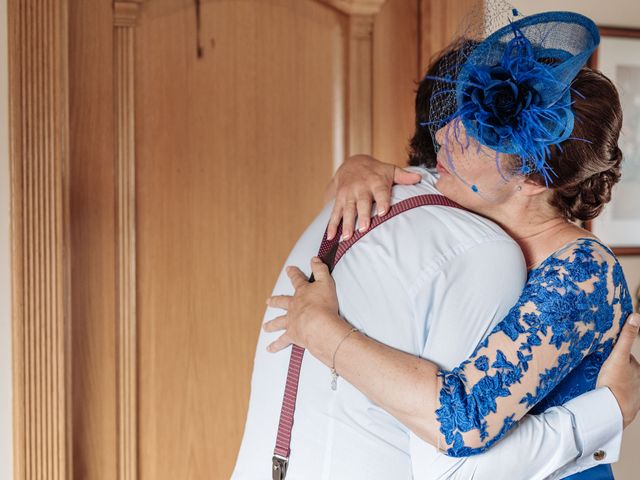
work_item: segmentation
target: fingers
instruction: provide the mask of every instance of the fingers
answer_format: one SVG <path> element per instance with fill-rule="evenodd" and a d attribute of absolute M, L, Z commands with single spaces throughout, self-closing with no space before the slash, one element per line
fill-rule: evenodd
<path fill-rule="evenodd" d="M 264 323 L 263 328 L 264 332 L 274 332 L 280 330 L 286 330 L 288 323 L 287 315 L 283 315 Z"/>
<path fill-rule="evenodd" d="M 289 338 L 286 333 L 285 333 L 267 347 L 267 350 L 271 353 L 275 353 L 284 349 L 291 345 L 291 342 Z"/>
<path fill-rule="evenodd" d="M 408 185 L 412 185 L 420 182 L 422 178 L 420 174 L 412 172 L 400 168 L 396 166 L 394 172 L 394 177 L 393 181 L 395 184 Z"/>
<path fill-rule="evenodd" d="M 373 190 L 373 195 L 377 210 L 378 215 L 381 216 L 385 215 L 390 209 L 390 203 L 391 191 L 390 187 L 384 185 L 380 185 Z"/>
<path fill-rule="evenodd" d="M 370 224 L 370 220 L 372 208 L 372 200 L 370 194 L 366 193 L 359 196 L 357 200 L 357 215 L 359 224 L 358 229 L 360 232 L 364 232 L 369 228 Z"/>
<path fill-rule="evenodd" d="M 296 290 L 301 287 L 309 283 L 308 277 L 297 267 L 293 266 L 288 266 L 286 269 L 286 273 L 290 279 L 293 286 Z"/>
<path fill-rule="evenodd" d="M 349 201 L 344 205 L 343 212 L 343 219 L 342 236 L 342 240 L 345 240 L 349 238 L 353 235 L 356 213 L 356 206 L 355 201 Z"/>
<path fill-rule="evenodd" d="M 629 316 L 622 329 L 618 340 L 616 343 L 612 352 L 612 356 L 615 356 L 620 359 L 627 361 L 631 353 L 632 347 L 636 338 L 637 338 L 640 327 L 640 315 L 636 313 Z"/>
<path fill-rule="evenodd" d="M 311 267 L 314 277 L 317 282 L 321 282 L 326 281 L 331 279 L 331 275 L 327 266 L 322 260 L 317 257 L 313 257 L 311 261 Z"/>
<path fill-rule="evenodd" d="M 340 222 L 342 218 L 342 207 L 336 202 L 333 207 L 327 229 L 327 240 L 332 240 L 337 233 Z"/>
<path fill-rule="evenodd" d="M 284 310 L 288 310 L 292 297 L 287 295 L 281 295 L 277 296 L 273 296 L 267 299 L 267 306 L 274 308 L 279 308 Z"/>

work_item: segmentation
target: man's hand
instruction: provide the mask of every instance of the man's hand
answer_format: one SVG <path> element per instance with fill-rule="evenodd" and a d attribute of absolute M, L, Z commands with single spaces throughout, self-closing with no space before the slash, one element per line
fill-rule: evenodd
<path fill-rule="evenodd" d="M 296 292 L 293 296 L 285 295 L 273 296 L 266 300 L 270 307 L 286 310 L 285 314 L 267 322 L 263 325 L 263 329 L 268 332 L 285 331 L 280 337 L 268 346 L 268 351 L 274 353 L 286 348 L 292 343 L 308 349 L 320 360 L 324 361 L 322 354 L 335 345 L 335 338 L 351 327 L 340 317 L 335 284 L 327 266 L 318 258 L 314 257 L 311 262 L 311 268 L 316 282 L 311 283 L 304 273 L 297 267 L 289 266 L 286 271 Z M 317 344 L 322 348 L 316 349 Z"/>
<path fill-rule="evenodd" d="M 638 334 L 640 325 L 640 315 L 635 313 L 628 318 L 613 349 L 611 354 L 601 369 L 598 379 L 597 386 L 607 386 L 613 393 L 620 407 L 623 417 L 623 424 L 625 428 L 633 421 L 640 409 L 640 365 L 636 359 L 631 353 L 631 349 Z"/>

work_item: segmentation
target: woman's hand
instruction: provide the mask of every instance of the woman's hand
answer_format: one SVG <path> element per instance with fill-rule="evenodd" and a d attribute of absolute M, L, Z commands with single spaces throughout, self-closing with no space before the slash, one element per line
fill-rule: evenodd
<path fill-rule="evenodd" d="M 266 303 L 271 307 L 285 309 L 287 313 L 265 323 L 263 327 L 265 331 L 270 332 L 286 330 L 279 338 L 268 346 L 268 351 L 273 353 L 281 350 L 293 343 L 305 348 L 309 348 L 313 345 L 318 347 L 319 351 L 330 350 L 336 337 L 350 326 L 338 315 L 338 305 L 335 284 L 326 265 L 319 258 L 315 257 L 311 261 L 311 266 L 315 279 L 315 283 L 309 283 L 308 279 L 301 270 L 296 267 L 287 267 L 287 273 L 295 289 L 294 296 L 271 296 Z M 317 352 L 312 349 L 314 356 Z"/>
<path fill-rule="evenodd" d="M 634 313 L 628 318 L 610 355 L 603 365 L 597 380 L 597 387 L 606 386 L 611 390 L 619 404 L 623 418 L 623 424 L 625 428 L 634 420 L 640 408 L 640 365 L 631 352 L 632 347 L 640 329 L 640 314 Z"/>
<path fill-rule="evenodd" d="M 349 239 L 354 231 L 356 214 L 359 222 L 358 231 L 365 231 L 369 228 L 373 201 L 377 206 L 378 215 L 384 215 L 390 208 L 391 189 L 393 184 L 402 184 L 409 185 L 418 183 L 422 178 L 419 174 L 407 171 L 394 165 L 381 162 L 368 155 L 355 155 L 346 160 L 337 171 L 331 184 L 330 188 L 336 199 L 328 226 L 328 240 L 332 239 L 336 234 L 340 219 L 343 219 L 342 234 L 342 239 Z"/>

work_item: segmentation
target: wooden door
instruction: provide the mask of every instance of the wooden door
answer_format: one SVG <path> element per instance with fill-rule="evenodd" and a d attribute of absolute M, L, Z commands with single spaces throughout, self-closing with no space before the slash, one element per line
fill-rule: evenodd
<path fill-rule="evenodd" d="M 334 168 L 350 153 L 376 151 L 383 159 L 403 163 L 405 146 L 413 128 L 413 88 L 421 70 L 420 20 L 426 0 L 50 0 L 24 7 L 24 2 L 10 1 L 12 60 L 12 175 L 14 238 L 14 334 L 17 478 L 138 479 L 227 479 L 233 466 L 243 428 L 254 349 L 266 297 L 289 248 L 321 204 L 322 192 Z M 55 468 L 57 477 L 41 473 Z"/>
<path fill-rule="evenodd" d="M 141 480 L 227 478 L 234 463 L 244 423 L 255 346 L 266 298 L 293 242 L 322 205 L 322 195 L 336 163 L 344 156 L 345 52 L 346 16 L 331 8 L 310 0 L 203 1 L 198 14 L 193 0 L 156 0 L 145 3 L 139 14 L 135 34 L 135 168 L 138 365 L 139 472 Z"/>

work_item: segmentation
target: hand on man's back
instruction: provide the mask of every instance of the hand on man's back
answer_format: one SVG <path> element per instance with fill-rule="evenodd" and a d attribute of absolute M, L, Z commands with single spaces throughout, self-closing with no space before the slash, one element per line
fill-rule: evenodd
<path fill-rule="evenodd" d="M 640 409 L 640 364 L 632 354 L 631 350 L 640 328 L 640 314 L 634 312 L 626 321 L 619 338 L 610 355 L 600 371 L 597 384 L 598 387 L 605 386 L 611 390 L 619 404 L 623 417 L 623 424 L 625 428 L 633 421 Z"/>

